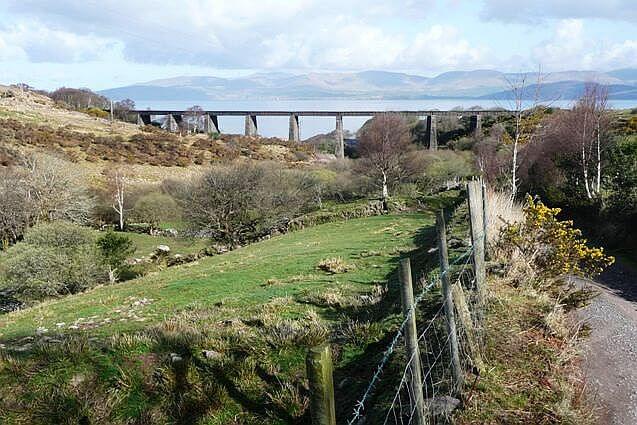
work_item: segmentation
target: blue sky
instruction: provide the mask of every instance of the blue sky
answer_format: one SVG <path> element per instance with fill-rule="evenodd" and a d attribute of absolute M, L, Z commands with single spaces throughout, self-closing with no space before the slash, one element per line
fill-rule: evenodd
<path fill-rule="evenodd" d="M 545 72 L 569 70 L 607 70 L 637 66 L 637 6 L 634 0 L 530 0 L 523 2 L 510 0 L 105 0 L 3 0 L 0 4 L 0 83 L 25 82 L 40 88 L 51 89 L 64 85 L 102 89 L 160 78 L 187 75 L 241 76 L 258 71 L 351 71 L 371 69 L 407 72 L 429 76 L 447 71 L 489 68 L 515 72 L 536 70 L 540 65 Z"/>

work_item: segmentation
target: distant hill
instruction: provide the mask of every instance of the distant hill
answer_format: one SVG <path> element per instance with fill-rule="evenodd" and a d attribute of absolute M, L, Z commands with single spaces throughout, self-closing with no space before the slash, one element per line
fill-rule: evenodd
<path fill-rule="evenodd" d="M 305 74 L 277 73 L 259 73 L 239 78 L 224 78 L 205 76 L 186 76 L 164 79 L 101 91 L 100 93 L 116 100 L 130 98 L 136 101 L 192 101 L 225 100 L 324 99 L 332 98 L 355 99 L 420 99 L 453 98 L 499 99 L 506 98 L 510 82 L 519 80 L 524 76 L 531 88 L 537 79 L 537 74 L 504 73 L 496 70 L 449 71 L 432 78 L 395 72 L 369 71 L 350 73 L 327 73 L 314 72 Z M 577 97 L 586 82 L 596 82 L 612 86 L 611 99 L 637 99 L 637 69 L 623 69 L 607 72 L 583 71 L 569 71 L 546 74 L 542 78 L 547 98 L 573 99 Z"/>
<path fill-rule="evenodd" d="M 542 101 L 579 99 L 584 92 L 587 83 L 579 81 L 562 81 L 564 82 L 548 83 L 539 85 L 533 84 L 526 86 L 522 94 L 522 100 L 537 100 Z M 607 84 L 609 99 L 620 100 L 626 100 L 637 99 L 637 85 L 617 84 Z M 514 100 L 515 96 L 512 90 L 506 90 L 479 97 L 483 99 L 508 100 Z"/>

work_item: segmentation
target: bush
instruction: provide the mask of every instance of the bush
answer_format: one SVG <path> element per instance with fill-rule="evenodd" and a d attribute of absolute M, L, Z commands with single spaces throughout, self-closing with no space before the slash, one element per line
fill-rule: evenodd
<path fill-rule="evenodd" d="M 17 300 L 28 302 L 80 292 L 107 281 L 107 273 L 89 230 L 71 224 L 58 222 L 35 226 L 26 233 L 25 240 L 9 248 L 3 256 L 0 267 L 0 286 L 12 293 Z"/>
<path fill-rule="evenodd" d="M 102 259 L 109 269 L 109 280 L 114 281 L 121 277 L 122 273 L 126 271 L 126 259 L 135 252 L 135 247 L 131 239 L 124 235 L 119 235 L 110 230 L 105 234 L 97 239 L 97 245 L 100 251 Z"/>
<path fill-rule="evenodd" d="M 417 161 L 421 163 L 421 171 L 415 178 L 418 188 L 421 193 L 429 194 L 437 192 L 443 189 L 447 189 L 468 177 L 475 175 L 476 171 L 473 165 L 473 159 L 470 153 L 466 152 L 444 151 L 438 151 L 434 152 L 419 152 Z"/>
<path fill-rule="evenodd" d="M 70 252 L 83 249 L 94 244 L 94 237 L 92 233 L 89 229 L 66 222 L 53 222 L 38 225 L 27 232 L 23 241 L 29 245 L 45 248 L 53 248 L 63 252 Z"/>
<path fill-rule="evenodd" d="M 561 221 L 556 218 L 561 209 L 547 207 L 540 201 L 536 201 L 531 197 L 527 195 L 527 204 L 524 209 L 524 221 L 507 225 L 501 231 L 502 238 L 500 243 L 506 250 L 513 251 L 519 250 L 530 262 L 543 278 L 561 283 L 563 276 L 576 275 L 587 277 L 592 277 L 600 273 L 608 266 L 614 262 L 614 258 L 605 254 L 603 248 L 591 248 L 586 245 L 586 240 L 581 237 L 581 231 L 573 228 L 573 221 Z"/>
<path fill-rule="evenodd" d="M 85 110 L 85 113 L 92 116 L 99 118 L 108 118 L 110 115 L 110 113 L 104 110 L 97 108 L 93 107 Z"/>
<path fill-rule="evenodd" d="M 212 236 L 215 240 L 232 245 L 236 245 L 255 240 L 271 233 L 284 226 L 292 219 L 311 207 L 311 194 L 304 185 L 304 180 L 302 174 L 268 165 L 241 164 L 225 168 L 213 168 L 199 181 L 195 183 L 184 202 L 187 207 L 183 209 L 185 217 L 193 227 L 204 231 Z"/>
<path fill-rule="evenodd" d="M 132 214 L 133 219 L 140 222 L 150 224 L 151 230 L 157 228 L 161 222 L 175 220 L 181 218 L 181 212 L 177 203 L 170 195 L 154 192 L 143 196 L 138 199 L 133 209 Z"/>

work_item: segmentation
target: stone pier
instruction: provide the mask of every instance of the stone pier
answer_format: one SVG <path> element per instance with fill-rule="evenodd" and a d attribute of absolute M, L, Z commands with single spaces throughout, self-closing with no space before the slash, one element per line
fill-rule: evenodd
<path fill-rule="evenodd" d="M 343 118 L 342 114 L 336 114 L 336 129 L 335 134 L 336 140 L 335 153 L 336 157 L 340 159 L 344 158 L 344 143 L 343 122 Z"/>
<path fill-rule="evenodd" d="M 182 115 L 168 114 L 165 121 L 164 126 L 165 129 L 170 132 L 178 132 L 179 130 L 179 123 L 181 123 L 182 119 Z"/>
<path fill-rule="evenodd" d="M 137 114 L 137 124 L 140 126 L 151 125 L 151 115 L 149 114 Z"/>
<path fill-rule="evenodd" d="M 428 136 L 429 150 L 433 151 L 437 150 L 438 146 L 437 133 L 437 116 L 432 114 L 427 116 L 427 124 L 426 129 Z"/>
<path fill-rule="evenodd" d="M 480 114 L 476 114 L 471 116 L 471 123 L 470 132 L 471 134 L 476 136 L 480 136 L 482 132 L 482 115 Z"/>
<path fill-rule="evenodd" d="M 290 115 L 289 124 L 289 141 L 292 142 L 299 143 L 300 141 L 299 118 L 297 114 L 292 114 Z"/>
<path fill-rule="evenodd" d="M 246 115 L 245 118 L 245 133 L 243 133 L 247 136 L 257 136 L 258 127 L 257 124 L 257 119 L 256 115 Z"/>
<path fill-rule="evenodd" d="M 204 120 L 204 132 L 208 134 L 219 133 L 217 134 L 221 133 L 219 127 L 218 121 L 218 117 L 215 115 L 211 115 L 213 114 L 206 113 L 203 118 Z"/>

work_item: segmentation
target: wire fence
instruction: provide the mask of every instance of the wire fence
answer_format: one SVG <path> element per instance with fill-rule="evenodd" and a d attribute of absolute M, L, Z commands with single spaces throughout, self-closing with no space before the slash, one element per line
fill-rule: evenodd
<path fill-rule="evenodd" d="M 353 408 L 347 424 L 413 424 L 418 425 L 448 423 L 453 412 L 461 402 L 465 378 L 472 374 L 477 377 L 482 366 L 484 301 L 483 280 L 486 240 L 486 223 L 483 200 L 484 192 L 479 190 L 480 202 L 470 198 L 471 234 L 472 243 L 467 251 L 456 257 L 450 265 L 447 260 L 446 227 L 441 213 L 437 223 L 439 234 L 440 272 L 428 280 L 405 314 L 404 319 L 387 347 L 368 384 Z M 380 397 L 375 393 L 384 377 L 384 373 L 389 361 L 401 361 L 400 377 L 390 397 Z M 417 330 L 415 337 L 410 336 L 409 327 L 412 320 Z M 399 350 L 400 340 L 405 340 L 406 350 Z M 476 187 L 472 190 L 470 182 L 469 195 L 476 197 Z M 439 298 L 435 291 L 440 285 L 442 289 Z"/>

